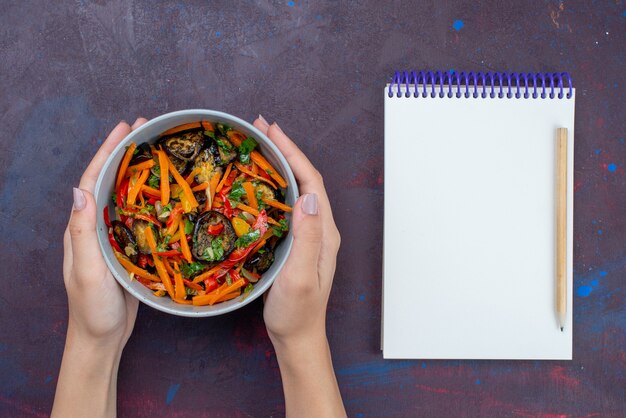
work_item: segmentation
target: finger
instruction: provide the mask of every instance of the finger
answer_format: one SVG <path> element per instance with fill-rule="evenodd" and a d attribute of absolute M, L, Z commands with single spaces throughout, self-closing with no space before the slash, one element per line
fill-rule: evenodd
<path fill-rule="evenodd" d="M 133 123 L 133 124 L 131 127 L 132 130 L 134 130 L 148 121 L 146 118 L 140 117 Z"/>
<path fill-rule="evenodd" d="M 64 279 L 69 279 L 73 261 L 72 251 L 71 240 L 69 232 L 69 228 L 66 228 L 63 239 L 64 250 L 63 267 L 63 273 Z"/>
<path fill-rule="evenodd" d="M 98 243 L 96 229 L 96 205 L 94 197 L 90 192 L 76 188 L 73 191 L 74 199 L 74 204 L 68 227 L 70 239 L 70 245 L 72 250 L 73 268 L 77 271 L 93 271 L 96 263 L 103 258 Z"/>
<path fill-rule="evenodd" d="M 299 283 L 308 286 L 312 285 L 319 286 L 318 267 L 318 263 L 320 252 L 322 245 L 322 221 L 319 215 L 318 202 L 318 196 L 313 193 L 300 196 L 293 208 L 292 217 L 293 244 L 291 250 L 285 269 L 291 273 L 284 276 L 295 281 L 307 281 L 307 283 Z"/>
<path fill-rule="evenodd" d="M 258 118 L 253 122 L 253 125 L 262 132 L 267 135 L 268 127 L 269 129 L 269 124 L 262 115 L 259 114 Z"/>
<path fill-rule="evenodd" d="M 95 189 L 95 185 L 99 174 L 107 159 L 115 148 L 131 131 L 130 126 L 125 122 L 120 122 L 111 132 L 89 164 L 81 178 L 79 188 L 93 194 Z"/>

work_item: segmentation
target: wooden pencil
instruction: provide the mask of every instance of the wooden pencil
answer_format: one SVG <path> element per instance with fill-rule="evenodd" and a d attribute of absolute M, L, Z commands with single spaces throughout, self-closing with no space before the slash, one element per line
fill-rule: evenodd
<path fill-rule="evenodd" d="M 560 330 L 563 331 L 565 325 L 567 308 L 567 144 L 567 139 L 568 133 L 567 128 L 557 128 L 557 162 L 556 185 L 557 196 L 556 201 L 556 308 Z"/>

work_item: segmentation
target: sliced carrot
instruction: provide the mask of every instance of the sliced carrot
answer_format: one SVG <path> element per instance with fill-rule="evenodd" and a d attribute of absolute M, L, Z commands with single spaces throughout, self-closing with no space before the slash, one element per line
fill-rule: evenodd
<path fill-rule="evenodd" d="M 148 178 L 150 171 L 149 169 L 145 169 L 139 174 L 137 179 L 134 184 L 130 183 L 132 184 L 127 197 L 127 205 L 131 205 L 135 204 L 136 198 L 140 191 L 142 186 Z M 137 174 L 134 174 L 133 177 L 137 176 Z"/>
<path fill-rule="evenodd" d="M 174 269 L 175 289 L 175 295 L 177 299 L 185 299 L 186 295 L 185 286 L 177 263 L 175 261 L 174 265 Z"/>
<path fill-rule="evenodd" d="M 179 228 L 178 232 L 181 238 L 180 241 L 181 250 L 184 257 L 188 263 L 192 263 L 192 255 L 188 243 L 185 233 L 185 222 L 182 218 L 179 222 Z"/>
<path fill-rule="evenodd" d="M 173 277 L 174 275 L 174 270 L 170 263 L 170 261 L 165 258 L 163 260 L 163 264 L 165 268 L 169 275 Z"/>
<path fill-rule="evenodd" d="M 219 183 L 216 188 L 216 193 L 219 193 L 224 185 L 232 169 L 232 163 L 229 163 L 220 182 Z"/>
<path fill-rule="evenodd" d="M 208 121 L 203 121 L 202 120 L 201 125 L 204 130 L 214 132 L 215 129 L 212 123 Z"/>
<path fill-rule="evenodd" d="M 191 123 L 183 124 L 172 128 L 167 130 L 164 132 L 160 134 L 160 137 L 166 136 L 185 131 L 195 129 L 199 129 L 203 128 L 202 124 L 199 122 L 193 122 Z"/>
<path fill-rule="evenodd" d="M 201 169 L 197 167 L 195 167 L 185 179 L 186 182 L 190 185 L 193 183 L 194 179 L 195 176 L 200 173 Z"/>
<path fill-rule="evenodd" d="M 152 188 L 144 184 L 141 188 L 142 192 L 143 192 L 148 195 L 154 197 L 161 198 L 161 194 L 159 190 Z"/>
<path fill-rule="evenodd" d="M 128 167 L 126 172 L 126 176 L 129 176 L 143 170 L 152 168 L 155 164 L 154 160 L 150 159 L 141 163 L 136 164 Z"/>
<path fill-rule="evenodd" d="M 129 273 L 134 273 L 134 274 L 142 277 L 151 281 L 157 282 L 161 282 L 160 278 L 139 267 L 134 264 L 126 257 L 120 253 L 116 251 L 113 252 L 120 263 Z"/>
<path fill-rule="evenodd" d="M 173 298 L 175 297 L 172 283 L 163 262 L 157 254 L 156 256 L 157 248 L 156 241 L 151 228 L 146 228 L 145 233 L 146 239 L 151 250 L 155 267 L 170 297 Z"/>
<path fill-rule="evenodd" d="M 140 208 L 144 208 L 145 206 L 145 200 L 142 192 L 140 188 L 138 195 L 139 200 L 140 198 Z"/>
<path fill-rule="evenodd" d="M 193 282 L 196 283 L 202 282 L 202 281 L 216 273 L 222 268 L 220 264 L 218 264 L 207 271 L 197 276 L 193 279 Z"/>
<path fill-rule="evenodd" d="M 282 188 L 286 188 L 287 184 L 285 181 L 271 165 L 258 151 L 253 151 L 250 153 L 250 157 L 261 169 L 266 171 Z"/>
<path fill-rule="evenodd" d="M 258 165 L 256 163 L 252 162 L 252 170 L 251 170 L 254 175 L 258 175 Z"/>
<path fill-rule="evenodd" d="M 253 208 L 257 210 L 258 210 L 258 202 L 255 195 L 255 191 L 254 187 L 251 182 L 244 182 L 242 185 L 246 193 L 249 205 Z"/>
<path fill-rule="evenodd" d="M 168 242 L 168 244 L 172 244 L 179 241 L 180 239 L 180 229 L 173 235 L 172 236 Z"/>
<path fill-rule="evenodd" d="M 263 202 L 269 206 L 279 209 L 286 212 L 292 212 L 292 208 L 291 207 L 280 202 L 276 200 L 270 199 L 263 199 Z"/>
<path fill-rule="evenodd" d="M 236 207 L 255 216 L 259 216 L 260 212 L 257 210 L 251 207 L 241 203 L 238 203 Z M 270 223 L 276 226 L 280 226 L 280 223 L 270 217 L 268 217 L 268 223 Z"/>
<path fill-rule="evenodd" d="M 192 209 L 198 206 L 198 203 L 189 185 L 185 180 L 178 172 L 172 163 L 164 152 L 162 152 L 166 159 L 170 169 L 171 173 L 178 184 L 182 189 L 191 206 Z"/>
<path fill-rule="evenodd" d="M 225 282 L 216 289 L 204 295 L 199 295 L 195 296 L 192 298 L 194 306 L 195 305 L 207 305 L 211 299 L 212 301 L 213 297 L 219 296 L 219 292 L 224 290 L 224 289 L 229 285 Z"/>
<path fill-rule="evenodd" d="M 164 151 L 157 151 L 160 169 L 160 185 L 161 201 L 162 205 L 168 205 L 170 197 L 169 172 L 169 159 Z M 174 168 L 173 173 L 178 171 Z"/>
<path fill-rule="evenodd" d="M 204 305 L 208 304 L 213 305 L 221 296 L 229 294 L 241 288 L 245 283 L 245 279 L 238 279 L 230 285 L 228 285 L 225 283 L 221 286 L 217 290 L 206 295 L 201 296 L 197 296 L 193 298 L 193 305 Z"/>
<path fill-rule="evenodd" d="M 241 295 L 241 291 L 239 290 L 235 290 L 237 291 L 226 294 L 217 298 L 214 303 L 218 303 L 227 301 L 235 298 Z"/>
<path fill-rule="evenodd" d="M 209 188 L 210 192 L 207 201 L 207 210 L 211 209 L 216 190 L 220 179 L 220 173 L 216 171 L 212 177 L 209 182 Z"/>
<path fill-rule="evenodd" d="M 249 170 L 244 166 L 238 162 L 235 162 L 235 164 L 236 168 L 240 170 L 242 172 L 256 179 L 264 182 L 268 184 L 275 189 L 277 189 L 277 187 L 272 181 L 253 172 Z"/>
<path fill-rule="evenodd" d="M 192 301 L 187 300 L 174 297 L 176 298 L 171 299 L 179 304 L 192 305 Z"/>
<path fill-rule="evenodd" d="M 117 190 L 123 178 L 125 177 L 127 169 L 137 146 L 135 143 L 131 143 L 128 147 L 124 155 L 120 165 L 115 185 L 115 189 Z"/>
<path fill-rule="evenodd" d="M 192 192 L 200 191 L 205 190 L 209 187 L 209 183 L 205 182 L 192 188 Z"/>
<path fill-rule="evenodd" d="M 245 136 L 239 132 L 235 131 L 236 130 L 232 130 L 227 132 L 227 135 L 230 141 L 234 146 L 239 147 L 245 138 Z"/>

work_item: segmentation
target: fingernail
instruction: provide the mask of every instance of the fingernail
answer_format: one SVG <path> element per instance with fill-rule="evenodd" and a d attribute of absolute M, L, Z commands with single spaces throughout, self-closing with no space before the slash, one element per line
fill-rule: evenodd
<path fill-rule="evenodd" d="M 280 131 L 278 132 L 284 133 L 280 127 L 277 123 L 278 122 L 274 122 L 273 125 Z"/>
<path fill-rule="evenodd" d="M 318 199 L 317 194 L 313 193 L 303 195 L 302 206 L 302 210 L 305 214 L 310 215 L 318 215 Z"/>
<path fill-rule="evenodd" d="M 73 188 L 73 197 L 74 201 L 73 206 L 74 210 L 79 211 L 85 208 L 86 204 L 86 199 L 82 191 L 78 188 Z"/>
<path fill-rule="evenodd" d="M 257 118 L 263 123 L 265 127 L 269 127 L 269 123 L 267 121 L 260 113 Z"/>

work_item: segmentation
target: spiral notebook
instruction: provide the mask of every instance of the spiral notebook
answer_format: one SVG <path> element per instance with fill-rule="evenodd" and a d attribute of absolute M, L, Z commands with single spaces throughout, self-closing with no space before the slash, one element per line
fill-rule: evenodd
<path fill-rule="evenodd" d="M 415 72 L 398 72 L 384 91 L 385 103 L 383 321 L 382 346 L 384 358 L 457 359 L 572 359 L 572 247 L 573 223 L 574 88 L 568 73 L 485 73 Z M 563 333 L 559 329 L 555 308 L 555 213 L 556 129 L 568 128 L 567 194 L 567 318 Z"/>

